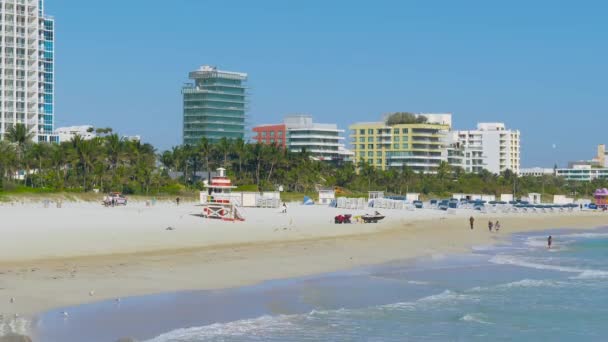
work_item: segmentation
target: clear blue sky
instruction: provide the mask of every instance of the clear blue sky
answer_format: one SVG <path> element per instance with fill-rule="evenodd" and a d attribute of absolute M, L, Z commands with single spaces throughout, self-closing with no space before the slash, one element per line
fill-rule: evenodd
<path fill-rule="evenodd" d="M 298 1 L 114 0 L 94 1 L 72 0 L 46 0 L 47 13 L 56 17 L 56 107 L 57 125 L 88 124 L 112 127 L 124 134 L 139 134 L 162 150 L 180 143 L 182 109 L 180 89 L 190 71 L 203 64 L 215 65 L 223 69 L 246 72 L 250 75 L 250 124 L 279 122 L 286 113 L 311 113 L 318 122 L 336 122 L 344 129 L 353 121 L 376 121 L 381 114 L 394 111 L 453 112 L 455 129 L 473 128 L 478 121 L 505 121 L 508 126 L 522 130 L 523 166 L 545 165 L 592 157 L 597 143 L 608 143 L 607 89 L 608 64 L 608 5 L 598 1 L 422 1 Z"/>

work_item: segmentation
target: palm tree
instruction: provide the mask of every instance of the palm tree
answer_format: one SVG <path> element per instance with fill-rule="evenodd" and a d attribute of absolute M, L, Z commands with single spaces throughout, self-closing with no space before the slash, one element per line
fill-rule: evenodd
<path fill-rule="evenodd" d="M 17 166 L 17 154 L 15 149 L 13 145 L 5 141 L 0 141 L 0 190 L 2 190 L 4 185 L 3 180 L 8 174 L 9 180 L 14 172 Z"/>
<path fill-rule="evenodd" d="M 233 146 L 232 145 L 235 154 L 237 155 L 238 161 L 238 169 L 239 175 L 242 171 L 242 166 L 243 160 L 245 157 L 247 153 L 246 145 L 245 141 L 241 138 L 238 138 L 238 139 L 234 141 Z M 241 177 L 241 175 L 238 176 Z"/>
<path fill-rule="evenodd" d="M 230 152 L 232 147 L 231 145 L 232 145 L 231 141 L 226 138 L 227 137 L 223 137 L 217 142 L 216 146 L 217 150 L 221 155 L 223 158 L 223 162 L 222 167 L 227 168 L 228 164 L 228 156 Z"/>
<path fill-rule="evenodd" d="M 445 180 L 451 173 L 451 168 L 450 164 L 445 161 L 441 161 L 437 169 L 437 177 L 440 181 L 441 187 L 442 187 L 441 191 L 446 191 L 445 186 Z"/>
<path fill-rule="evenodd" d="M 18 123 L 9 128 L 5 134 L 5 138 L 10 142 L 14 143 L 21 147 L 29 142 L 33 140 L 34 134 L 28 130 L 24 124 Z"/>

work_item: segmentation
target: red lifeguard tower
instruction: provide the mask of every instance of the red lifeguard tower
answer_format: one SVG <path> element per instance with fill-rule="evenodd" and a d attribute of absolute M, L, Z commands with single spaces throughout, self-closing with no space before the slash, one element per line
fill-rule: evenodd
<path fill-rule="evenodd" d="M 217 168 L 218 176 L 212 177 L 210 182 L 205 183 L 206 192 L 205 196 L 201 196 L 201 200 L 203 207 L 203 215 L 208 218 L 219 219 L 229 221 L 244 221 L 244 217 L 239 209 L 240 204 L 236 198 L 231 196 L 231 190 L 237 187 L 232 185 L 231 180 L 226 177 L 226 169 L 222 168 Z"/>

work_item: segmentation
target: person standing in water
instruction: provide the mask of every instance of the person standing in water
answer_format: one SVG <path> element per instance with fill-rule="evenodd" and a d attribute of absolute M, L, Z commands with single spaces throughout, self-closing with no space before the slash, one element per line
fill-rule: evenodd
<path fill-rule="evenodd" d="M 469 220 L 470 224 L 470 229 L 473 230 L 474 228 L 474 222 L 475 220 L 473 216 L 471 216 Z"/>
<path fill-rule="evenodd" d="M 548 249 L 549 248 L 551 248 L 552 244 L 552 236 L 549 236 L 547 240 Z"/>

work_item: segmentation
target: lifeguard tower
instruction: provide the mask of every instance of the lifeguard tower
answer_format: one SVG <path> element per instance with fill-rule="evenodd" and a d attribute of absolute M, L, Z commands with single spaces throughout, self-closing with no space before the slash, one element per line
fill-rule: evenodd
<path fill-rule="evenodd" d="M 604 188 L 600 189 L 597 189 L 594 194 L 595 204 L 596 204 L 598 208 L 607 208 L 608 206 L 608 189 Z"/>
<path fill-rule="evenodd" d="M 222 168 L 217 168 L 218 176 L 212 177 L 210 181 L 205 184 L 206 192 L 201 195 L 201 201 L 203 208 L 203 215 L 208 218 L 219 219 L 227 221 L 244 221 L 244 217 L 239 209 L 240 204 L 235 196 L 231 196 L 232 189 L 236 188 L 232 184 L 230 179 L 226 177 L 226 169 Z"/>

